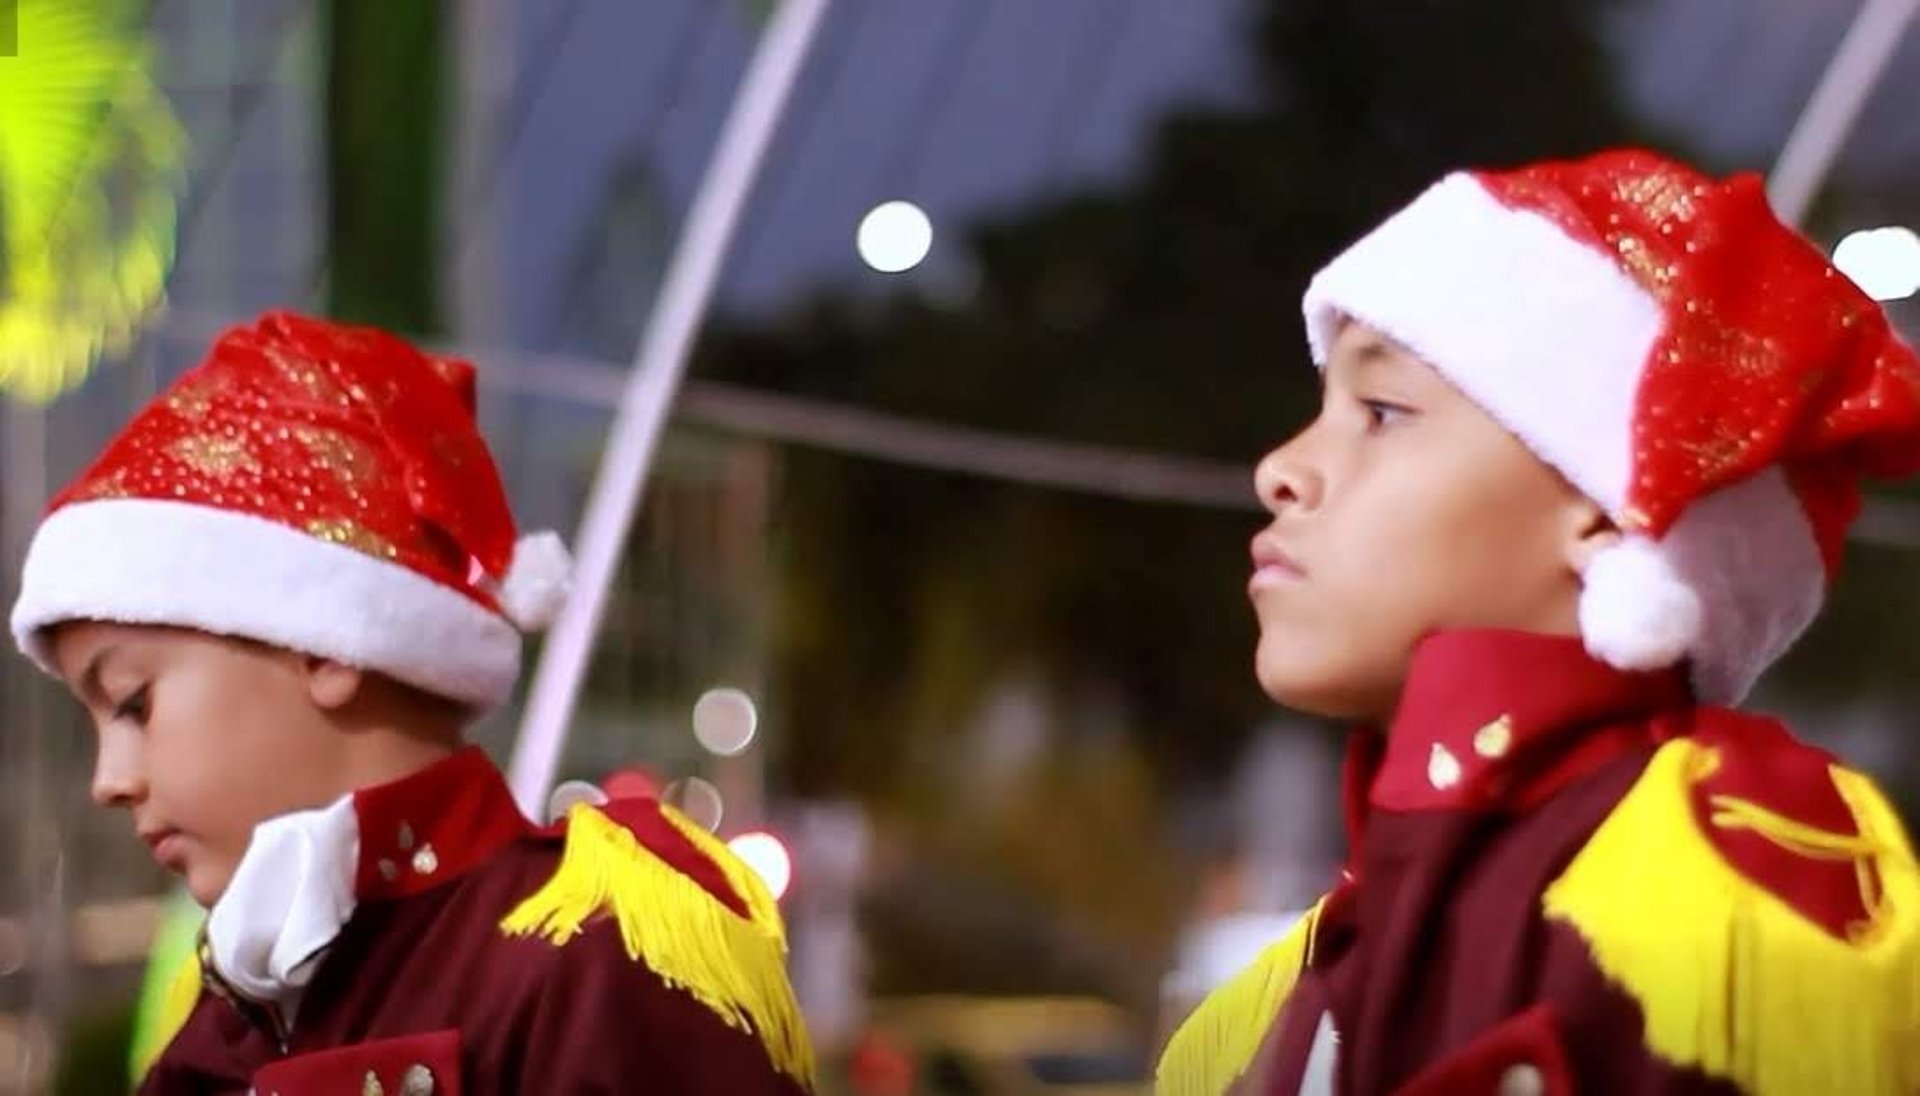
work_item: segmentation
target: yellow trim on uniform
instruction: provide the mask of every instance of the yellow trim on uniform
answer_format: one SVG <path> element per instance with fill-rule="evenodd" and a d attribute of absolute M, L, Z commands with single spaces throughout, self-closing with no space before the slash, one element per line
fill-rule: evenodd
<path fill-rule="evenodd" d="M 1251 1067 L 1310 956 L 1324 897 L 1281 939 L 1268 947 L 1253 963 L 1211 993 L 1173 1034 L 1159 1062 L 1155 1084 L 1156 1096 L 1218 1096 L 1240 1079 Z"/>
<path fill-rule="evenodd" d="M 145 1077 L 174 1038 L 184 1027 L 198 1001 L 202 988 L 200 965 L 196 953 L 190 952 L 171 978 L 158 1003 L 151 1032 L 136 1041 L 132 1055 L 132 1071 L 136 1082 Z"/>
<path fill-rule="evenodd" d="M 176 889 L 161 905 L 157 928 L 148 956 L 137 1003 L 129 1055 L 130 1080 L 136 1088 L 188 1020 L 198 1000 L 202 987 L 198 942 L 206 920 L 206 912 L 184 890 Z"/>
<path fill-rule="evenodd" d="M 540 936 L 561 947 L 602 915 L 614 920 L 629 956 L 645 965 L 668 984 L 686 991 L 737 1029 L 752 1032 L 762 1041 L 777 1069 L 812 1088 L 815 1068 L 811 1045 L 787 976 L 784 938 L 777 907 L 756 875 L 716 839 L 695 840 L 743 898 L 752 916 L 745 919 L 636 839 L 632 832 L 590 805 L 579 804 L 570 811 L 564 850 L 554 877 L 500 922 L 509 935 Z M 698 827 L 663 805 L 662 812 L 683 834 Z"/>
<path fill-rule="evenodd" d="M 729 885 L 747 906 L 752 921 L 784 948 L 786 943 L 784 924 L 776 901 L 759 874 L 732 852 L 730 848 L 706 829 L 676 809 L 662 806 L 663 816 L 699 851 L 718 867 Z"/>
<path fill-rule="evenodd" d="M 1711 825 L 1751 830 L 1802 856 L 1856 863 L 1868 917 L 1839 940 L 1727 863 L 1695 820 L 1694 787 L 1717 767 L 1718 754 L 1708 745 L 1681 738 L 1660 748 L 1639 780 L 1543 897 L 1543 912 L 1580 932 L 1600 969 L 1638 1002 L 1645 1018 L 1644 1039 L 1650 1051 L 1667 1061 L 1731 1081 L 1753 1096 L 1797 1096 L 1826 1092 L 1863 1096 L 1908 1096 L 1920 1090 L 1920 870 L 1897 815 L 1869 778 L 1838 767 L 1829 769 L 1836 788 L 1854 815 L 1858 835 L 1826 833 L 1734 797 L 1713 796 Z"/>

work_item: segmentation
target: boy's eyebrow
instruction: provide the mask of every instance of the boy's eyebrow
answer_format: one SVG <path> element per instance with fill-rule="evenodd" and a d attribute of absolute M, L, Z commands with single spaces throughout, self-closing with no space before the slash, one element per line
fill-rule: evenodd
<path fill-rule="evenodd" d="M 83 699 L 104 703 L 105 693 L 101 680 L 104 664 L 119 651 L 116 646 L 109 645 L 96 652 L 89 661 L 80 678 L 79 687 Z"/>
<path fill-rule="evenodd" d="M 1405 353 L 1394 343 L 1381 335 L 1371 335 L 1362 341 L 1356 353 L 1356 368 L 1365 369 L 1390 368 L 1403 364 Z"/>
<path fill-rule="evenodd" d="M 1352 377 L 1395 368 L 1401 361 L 1401 354 L 1397 347 L 1383 336 L 1369 333 L 1357 341 L 1351 353 L 1347 356 L 1343 372 Z"/>

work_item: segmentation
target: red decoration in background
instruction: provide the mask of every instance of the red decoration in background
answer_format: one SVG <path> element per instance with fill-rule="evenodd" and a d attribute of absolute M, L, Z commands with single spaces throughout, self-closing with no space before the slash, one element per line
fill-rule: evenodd
<path fill-rule="evenodd" d="M 653 774 L 643 768 L 632 767 L 613 771 L 601 784 L 602 791 L 611 799 L 657 799 L 661 797 L 662 784 Z"/>

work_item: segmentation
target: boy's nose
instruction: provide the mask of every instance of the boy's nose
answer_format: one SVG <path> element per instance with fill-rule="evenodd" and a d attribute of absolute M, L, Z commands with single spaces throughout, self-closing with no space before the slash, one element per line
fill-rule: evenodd
<path fill-rule="evenodd" d="M 1255 491 L 1262 505 L 1277 516 L 1283 509 L 1301 507 L 1310 509 L 1318 504 L 1320 492 L 1320 478 L 1306 465 L 1298 459 L 1291 444 L 1273 450 L 1256 465 L 1254 481 Z"/>
<path fill-rule="evenodd" d="M 125 807 L 135 804 L 144 796 L 146 788 L 145 774 L 136 749 L 122 744 L 110 744 L 104 741 L 100 747 L 90 788 L 91 797 L 96 804 L 105 807 Z"/>

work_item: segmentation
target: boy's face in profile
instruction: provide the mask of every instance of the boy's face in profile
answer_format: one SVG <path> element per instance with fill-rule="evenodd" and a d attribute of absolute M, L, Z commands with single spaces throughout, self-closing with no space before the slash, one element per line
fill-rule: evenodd
<path fill-rule="evenodd" d="M 62 679 L 86 709 L 97 731 L 97 757 L 91 791 L 98 804 L 128 809 L 137 832 L 164 866 L 183 877 L 195 900 L 209 907 L 224 891 L 258 823 L 282 813 L 325 805 L 338 797 L 342 782 L 340 732 L 326 717 L 327 706 L 351 691 L 353 670 L 260 645 L 176 629 L 84 622 L 58 626 L 52 637 L 53 657 Z"/>
<path fill-rule="evenodd" d="M 1300 710 L 1341 718 L 1386 721 L 1395 710 L 1415 646 L 1427 634 L 1448 628 L 1498 628 L 1577 635 L 1578 562 L 1609 527 L 1602 512 L 1427 364 L 1361 323 L 1347 323 L 1338 336 L 1328 359 L 1321 413 L 1302 433 L 1261 460 L 1255 486 L 1274 520 L 1256 539 L 1250 594 L 1260 626 L 1255 672 L 1264 690 L 1277 701 Z"/>

